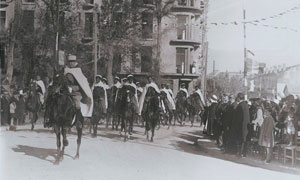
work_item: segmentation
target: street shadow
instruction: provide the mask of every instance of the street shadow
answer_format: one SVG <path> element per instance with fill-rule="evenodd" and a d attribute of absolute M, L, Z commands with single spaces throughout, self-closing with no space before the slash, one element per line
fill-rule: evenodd
<path fill-rule="evenodd" d="M 11 149 L 15 152 L 23 153 L 28 156 L 34 157 L 42 160 L 47 161 L 53 164 L 57 163 L 55 161 L 55 160 L 57 156 L 57 150 L 55 149 L 50 149 L 34 147 L 23 145 L 19 145 L 15 148 L 13 148 Z M 67 156 L 73 158 L 73 157 L 67 154 L 64 154 L 64 156 Z M 54 160 L 51 160 L 52 159 Z"/>
<path fill-rule="evenodd" d="M 199 135 L 195 132 L 194 133 L 188 132 L 190 133 L 183 133 L 179 134 L 178 138 L 181 140 L 175 140 L 171 141 L 172 145 L 176 148 L 174 149 L 185 152 L 190 153 L 197 155 L 202 155 L 208 152 L 208 151 L 205 147 L 197 146 L 196 143 L 199 138 L 200 137 L 193 135 L 195 134 Z"/>
<path fill-rule="evenodd" d="M 124 139 L 124 136 L 119 134 L 118 133 L 120 132 L 114 133 L 112 133 L 108 131 L 104 132 L 99 132 L 98 131 L 97 136 L 107 138 L 109 139 L 122 140 Z M 141 138 L 135 137 L 134 135 L 132 136 L 131 136 L 129 140 L 136 140 Z"/>
<path fill-rule="evenodd" d="M 57 150 L 55 149 L 50 149 L 34 147 L 23 145 L 19 145 L 15 148 L 12 148 L 12 149 L 14 152 L 25 153 L 25 155 L 37 158 L 43 160 L 47 161 L 53 164 L 57 155 Z M 47 157 L 52 157 L 52 158 L 47 159 L 49 158 Z M 53 160 L 49 160 L 52 159 L 53 158 Z"/>

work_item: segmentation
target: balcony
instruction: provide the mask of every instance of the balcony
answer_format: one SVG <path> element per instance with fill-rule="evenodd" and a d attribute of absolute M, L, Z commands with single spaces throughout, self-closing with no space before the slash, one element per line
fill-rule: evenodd
<path fill-rule="evenodd" d="M 190 6 L 186 6 L 178 5 L 176 6 L 175 6 L 171 8 L 171 12 L 176 12 L 174 13 L 179 12 L 185 12 L 192 13 L 196 15 L 199 15 L 203 13 L 203 9 L 201 9 L 196 7 Z"/>
<path fill-rule="evenodd" d="M 171 40 L 169 44 L 172 46 L 188 46 L 196 48 L 200 46 L 201 43 L 197 41 L 191 40 Z"/>

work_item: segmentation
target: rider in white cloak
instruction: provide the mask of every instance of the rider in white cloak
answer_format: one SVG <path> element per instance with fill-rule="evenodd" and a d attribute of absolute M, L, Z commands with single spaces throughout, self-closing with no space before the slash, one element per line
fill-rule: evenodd
<path fill-rule="evenodd" d="M 76 117 L 90 117 L 92 116 L 93 108 L 93 95 L 87 79 L 82 72 L 81 68 L 77 66 L 78 64 L 76 61 L 76 56 L 72 55 L 71 54 L 68 58 L 68 66 L 64 68 L 64 73 L 66 76 L 68 80 L 68 86 L 74 103 L 76 107 Z M 82 120 L 81 124 L 78 123 L 82 128 L 83 124 L 83 118 L 81 118 Z"/>
<path fill-rule="evenodd" d="M 39 96 L 41 104 L 44 104 L 44 97 L 46 90 L 44 83 L 41 79 L 40 76 L 37 76 L 36 79 L 36 81 L 33 81 L 36 83 L 37 87 L 37 92 Z"/>
<path fill-rule="evenodd" d="M 106 84 L 103 83 L 103 77 L 100 75 L 96 75 L 96 81 L 93 85 L 92 87 L 92 91 L 93 91 L 95 87 L 99 87 L 103 88 L 104 92 L 104 96 L 102 100 L 100 101 L 104 103 L 101 105 L 104 111 L 102 112 L 106 113 L 108 106 L 107 92 L 107 88 Z"/>
<path fill-rule="evenodd" d="M 161 91 L 165 93 L 167 95 L 167 99 L 169 103 L 168 105 L 170 110 L 175 110 L 176 108 L 175 103 L 171 95 L 167 89 L 166 90 L 166 85 L 164 84 L 162 84 L 162 88 Z"/>
<path fill-rule="evenodd" d="M 124 85 L 126 86 L 130 86 L 134 88 L 134 93 L 135 99 L 134 97 L 133 103 L 135 106 L 136 113 L 138 113 L 139 110 L 138 105 L 139 107 L 138 103 L 138 99 L 137 90 L 136 84 L 134 84 L 133 79 L 134 79 L 133 74 L 132 76 L 131 74 L 127 76 L 127 80 L 128 80 Z"/>
<path fill-rule="evenodd" d="M 186 88 L 184 83 L 182 83 L 180 87 L 179 91 L 183 91 L 186 95 L 187 99 L 189 96 L 189 94 Z"/>
<path fill-rule="evenodd" d="M 150 87 L 154 88 L 157 93 L 160 94 L 160 91 L 158 87 L 151 76 L 148 76 L 148 83 L 145 87 L 141 96 L 139 103 L 139 114 L 140 116 L 143 108 L 143 107 L 145 99 L 145 97 L 149 88 Z"/>

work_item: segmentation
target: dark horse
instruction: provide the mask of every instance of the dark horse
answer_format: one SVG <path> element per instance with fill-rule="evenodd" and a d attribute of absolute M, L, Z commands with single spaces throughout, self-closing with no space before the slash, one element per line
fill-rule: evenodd
<path fill-rule="evenodd" d="M 82 126 L 80 126 L 80 123 L 83 123 L 83 116 L 76 116 L 76 120 L 73 122 L 74 117 L 76 113 L 76 109 L 70 93 L 67 86 L 68 82 L 67 78 L 63 74 L 63 72 L 61 72 L 55 76 L 53 80 L 53 84 L 49 93 L 48 97 L 46 101 L 46 109 L 47 115 L 49 119 L 49 124 L 54 127 L 54 129 L 57 139 L 57 155 L 55 163 L 57 164 L 63 158 L 64 152 L 65 147 L 68 146 L 68 141 L 66 135 L 69 128 L 76 124 L 77 134 L 78 138 L 77 139 L 77 151 L 74 159 L 79 158 L 79 150 L 81 142 L 82 130 Z M 63 139 L 63 146 L 61 150 L 61 135 Z"/>
<path fill-rule="evenodd" d="M 191 122 L 191 126 L 193 126 L 195 120 L 198 120 L 200 117 L 200 113 L 204 110 L 204 106 L 202 105 L 201 98 L 198 93 L 194 92 L 196 93 L 191 94 L 187 99 L 187 109 L 189 113 L 189 118 Z"/>
<path fill-rule="evenodd" d="M 128 85 L 126 85 L 119 89 L 118 96 L 119 98 L 117 102 L 119 106 L 120 109 L 118 111 L 120 112 L 118 112 L 121 118 L 121 128 L 120 132 L 121 134 L 124 129 L 125 134 L 124 139 L 125 142 L 128 139 L 132 132 L 132 128 L 133 124 L 134 116 L 136 112 L 135 106 L 133 100 L 134 102 L 135 94 L 135 89 L 132 87 Z M 127 134 L 128 132 L 128 136 Z"/>
<path fill-rule="evenodd" d="M 106 107 L 105 106 L 105 89 L 103 87 L 95 86 L 93 90 L 94 108 L 91 120 L 92 130 L 93 130 L 92 135 L 94 138 L 97 134 L 97 129 L 98 123 L 100 119 L 100 118 L 104 118 L 104 112 Z"/>
<path fill-rule="evenodd" d="M 161 106 L 163 104 L 165 108 L 165 109 L 164 111 L 161 107 L 160 110 L 160 122 L 158 123 L 168 124 L 168 129 L 172 123 L 172 121 L 174 114 L 171 104 L 168 99 L 167 96 L 166 92 L 162 91 L 161 90 L 160 98 L 160 102 Z M 175 125 L 175 120 L 174 123 Z"/>
<path fill-rule="evenodd" d="M 146 129 L 147 138 L 149 141 L 149 132 L 151 129 L 151 137 L 150 141 L 153 142 L 154 132 L 157 124 L 159 120 L 159 110 L 160 112 L 159 103 L 159 95 L 155 90 L 153 87 L 149 87 L 145 96 L 145 99 L 142 111 L 142 115 L 146 122 L 145 131 Z"/>
<path fill-rule="evenodd" d="M 38 114 L 41 109 L 41 105 L 40 98 L 38 92 L 38 85 L 34 83 L 31 83 L 30 86 L 29 93 L 26 105 L 27 110 L 31 112 L 33 115 L 33 119 L 31 121 L 32 127 L 31 125 L 31 130 L 35 129 L 34 128 L 34 125 L 38 119 Z"/>
<path fill-rule="evenodd" d="M 177 119 L 181 125 L 184 124 L 185 120 L 187 116 L 187 99 L 186 95 L 184 91 L 180 91 L 177 93 L 176 100 L 176 109 Z"/>
<path fill-rule="evenodd" d="M 118 88 L 114 86 L 111 88 L 110 88 L 107 94 L 108 96 L 108 112 L 107 110 L 108 115 L 108 119 L 112 119 L 112 127 L 113 131 L 114 129 L 118 130 L 118 126 L 120 125 L 120 118 L 119 109 L 120 109 L 119 105 L 121 100 L 121 96 L 119 94 L 119 96 L 117 95 L 118 93 L 121 89 Z"/>

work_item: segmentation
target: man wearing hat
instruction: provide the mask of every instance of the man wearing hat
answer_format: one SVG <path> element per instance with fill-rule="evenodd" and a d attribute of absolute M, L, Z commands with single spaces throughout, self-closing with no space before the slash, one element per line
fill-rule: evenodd
<path fill-rule="evenodd" d="M 78 67 L 78 63 L 76 61 L 76 56 L 72 55 L 68 55 L 68 66 L 64 69 L 64 73 L 66 76 L 68 80 L 68 84 L 71 95 L 76 107 L 76 121 L 78 129 L 83 127 L 83 117 L 90 117 L 92 116 L 93 108 L 93 95 L 86 77 L 84 75 L 80 67 Z"/>
<path fill-rule="evenodd" d="M 127 77 L 128 82 L 124 84 L 126 85 L 124 86 L 130 86 L 130 88 L 134 93 L 135 99 L 134 97 L 133 103 L 135 107 L 136 113 L 138 113 L 138 100 L 137 89 L 136 84 L 135 86 L 133 79 L 134 81 L 134 76 L 131 74 L 130 73 Z"/>
<path fill-rule="evenodd" d="M 145 97 L 149 88 L 150 87 L 154 88 L 154 89 L 158 95 L 159 93 L 160 95 L 160 91 L 157 85 L 154 81 L 152 77 L 153 76 L 149 76 L 147 77 L 148 83 L 145 87 L 140 99 L 139 104 L 139 115 L 141 115 L 145 99 Z"/>
<path fill-rule="evenodd" d="M 232 126 L 234 133 L 235 141 L 237 149 L 237 155 L 242 156 L 246 156 L 247 148 L 247 138 L 246 138 L 248 134 L 248 125 L 250 122 L 250 118 L 248 102 L 243 99 L 245 99 L 245 95 L 242 93 L 238 93 L 237 98 L 237 106 L 235 112 L 236 117 L 234 119 L 233 126 Z"/>
<path fill-rule="evenodd" d="M 190 97 L 189 96 L 188 92 L 185 86 L 185 83 L 182 83 L 180 86 L 180 87 L 179 91 L 183 91 L 186 95 L 186 97 Z"/>
<path fill-rule="evenodd" d="M 1 95 L 1 125 L 5 125 L 9 123 L 10 122 L 9 119 L 9 111 L 10 107 L 9 98 L 10 100 L 8 91 L 4 90 L 2 90 Z"/>

